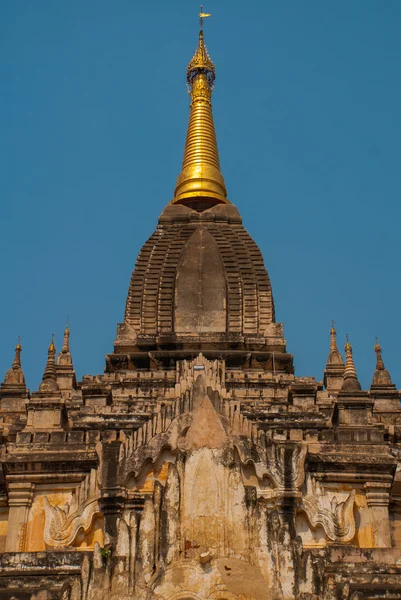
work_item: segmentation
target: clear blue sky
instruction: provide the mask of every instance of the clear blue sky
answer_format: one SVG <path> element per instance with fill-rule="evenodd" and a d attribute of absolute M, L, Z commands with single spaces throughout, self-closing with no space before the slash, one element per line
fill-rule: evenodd
<path fill-rule="evenodd" d="M 24 369 L 30 390 L 36 390 L 43 374 L 51 334 L 54 330 L 59 351 L 65 319 L 69 315 L 73 357 L 78 376 L 103 372 L 105 353 L 112 351 L 117 322 L 122 321 L 129 280 L 140 247 L 155 228 L 159 214 L 171 198 L 181 162 L 188 115 L 185 68 L 197 45 L 197 2 L 183 1 L 93 0 L 61 2 L 46 0 L 5 0 L 0 3 L 1 158 L 0 299 L 0 379 L 11 364 L 17 334 L 22 336 Z M 296 374 L 322 377 L 328 350 L 328 333 L 334 317 L 341 346 L 348 331 L 361 384 L 369 386 L 374 367 L 374 335 L 379 336 L 386 365 L 401 388 L 401 278 L 400 274 L 401 124 L 401 0 L 273 1 L 205 0 L 204 9 L 213 13 L 206 26 L 206 42 L 218 70 L 213 103 L 222 167 L 231 201 L 239 208 L 245 225 L 262 250 L 272 282 L 278 320 L 284 322 L 288 351 L 295 355 Z"/>

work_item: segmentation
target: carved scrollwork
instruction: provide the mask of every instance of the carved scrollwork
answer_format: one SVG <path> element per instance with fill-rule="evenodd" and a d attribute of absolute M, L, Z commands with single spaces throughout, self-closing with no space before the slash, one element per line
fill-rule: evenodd
<path fill-rule="evenodd" d="M 44 498 L 45 520 L 44 539 L 47 546 L 54 548 L 62 548 L 67 547 L 73 544 L 79 532 L 82 530 L 86 533 L 91 529 L 93 521 L 96 516 L 101 514 L 97 498 L 89 500 L 76 511 L 69 515 L 64 510 L 57 506 L 52 505 L 46 497 Z"/>
<path fill-rule="evenodd" d="M 71 502 L 64 508 L 52 504 L 47 497 L 44 497 L 45 527 L 44 530 L 44 540 L 47 546 L 51 548 L 64 548 L 72 545 L 80 531 L 88 533 L 92 527 L 93 522 L 96 516 L 101 515 L 98 499 L 99 493 L 97 485 L 97 475 L 95 470 L 92 470 L 73 494 Z"/>
<path fill-rule="evenodd" d="M 320 485 L 312 476 L 308 475 L 306 484 L 307 486 L 307 494 L 303 498 L 300 505 L 300 510 L 304 511 L 312 527 L 314 528 L 319 525 L 323 527 L 328 538 L 332 541 L 349 542 L 354 537 L 356 528 L 355 524 L 354 509 L 355 497 L 356 491 L 352 490 L 345 501 L 339 503 L 335 495 L 331 500 Z"/>
<path fill-rule="evenodd" d="M 305 476 L 305 460 L 307 452 L 307 446 L 302 444 L 281 443 L 272 443 L 267 449 L 268 467 L 272 478 L 278 488 L 285 489 L 297 489 L 303 484 Z"/>

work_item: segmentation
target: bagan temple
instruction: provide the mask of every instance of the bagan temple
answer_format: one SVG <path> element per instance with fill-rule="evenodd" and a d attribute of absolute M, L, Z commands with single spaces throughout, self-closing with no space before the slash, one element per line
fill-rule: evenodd
<path fill-rule="evenodd" d="M 204 43 L 203 18 L 202 12 L 198 46 L 186 72 L 191 101 L 183 162 L 174 193 L 159 218 L 156 228 L 139 253 L 128 289 L 123 323 L 118 324 L 114 348 L 106 357 L 104 373 L 76 379 L 68 325 L 60 353 L 51 339 L 40 389 L 31 392 L 26 385 L 19 341 L 0 387 L 1 444 L 0 519 L 0 600 L 401 600 L 401 396 L 384 365 L 380 343 L 375 342 L 376 364 L 370 388 L 362 391 L 354 364 L 351 340 L 337 340 L 335 328 L 328 319 L 327 360 L 321 380 L 294 374 L 293 357 L 287 350 L 282 323 L 276 323 L 271 281 L 257 245 L 244 228 L 238 209 L 230 202 L 221 170 L 212 110 L 215 68 Z"/>

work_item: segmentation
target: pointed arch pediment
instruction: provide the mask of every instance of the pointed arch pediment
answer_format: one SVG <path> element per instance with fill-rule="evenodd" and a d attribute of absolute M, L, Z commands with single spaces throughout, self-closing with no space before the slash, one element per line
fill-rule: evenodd
<path fill-rule="evenodd" d="M 179 333 L 194 333 L 227 332 L 227 286 L 222 263 L 218 246 L 214 238 L 205 227 L 200 227 L 189 239 L 182 252 L 176 275 L 174 306 L 174 332 Z"/>

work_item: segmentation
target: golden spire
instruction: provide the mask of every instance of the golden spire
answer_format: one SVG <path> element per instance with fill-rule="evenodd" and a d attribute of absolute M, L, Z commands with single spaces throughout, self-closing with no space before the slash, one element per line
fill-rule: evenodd
<path fill-rule="evenodd" d="M 349 342 L 348 338 L 348 334 L 346 334 L 346 342 L 345 346 L 346 360 L 344 373 L 343 377 L 344 381 L 341 390 L 344 391 L 359 391 L 361 388 L 360 384 L 358 380 L 352 353 L 352 348 Z"/>
<path fill-rule="evenodd" d="M 172 203 L 184 203 L 196 199 L 211 199 L 218 203 L 229 203 L 224 179 L 220 171 L 220 164 L 212 111 L 211 98 L 215 77 L 215 68 L 204 43 L 203 24 L 203 19 L 211 15 L 204 12 L 201 5 L 199 41 L 197 49 L 187 68 L 187 76 L 188 88 L 191 98 L 189 123 L 188 127 L 181 173 L 178 177 Z"/>

